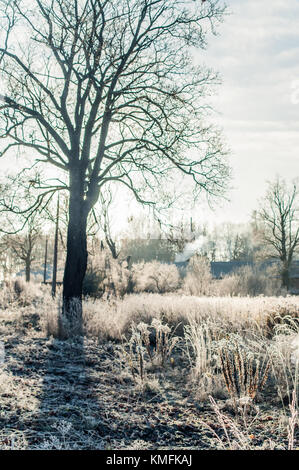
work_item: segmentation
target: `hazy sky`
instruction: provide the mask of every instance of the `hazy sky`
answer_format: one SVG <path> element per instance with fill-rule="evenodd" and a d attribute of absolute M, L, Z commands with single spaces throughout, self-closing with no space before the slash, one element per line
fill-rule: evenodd
<path fill-rule="evenodd" d="M 207 221 L 212 224 L 225 221 L 240 222 L 248 221 L 252 212 L 257 206 L 258 199 L 264 194 L 266 181 L 274 178 L 277 173 L 288 180 L 299 175 L 299 0 L 227 0 L 230 13 L 219 28 L 218 37 L 210 37 L 207 50 L 198 52 L 198 61 L 212 67 L 221 73 L 223 84 L 217 88 L 218 95 L 212 98 L 213 106 L 219 113 L 215 119 L 223 129 L 225 138 L 231 151 L 230 160 L 234 177 L 232 184 L 234 188 L 228 195 L 232 201 L 224 204 L 214 212 L 200 204 L 191 215 L 199 222 Z M 130 206 L 123 200 L 117 202 L 118 210 L 115 225 L 119 228 L 126 224 L 127 217 L 137 209 Z M 180 215 L 189 216 L 189 212 L 185 210 Z"/>
<path fill-rule="evenodd" d="M 267 181 L 278 175 L 289 180 L 299 175 L 299 0 L 227 0 L 229 14 L 218 29 L 219 36 L 210 37 L 207 50 L 198 52 L 198 61 L 220 72 L 223 84 L 216 88 L 217 94 L 211 101 L 217 113 L 215 120 L 223 129 L 224 137 L 231 151 L 229 159 L 233 171 L 232 190 L 227 194 L 231 202 L 222 202 L 219 208 L 212 212 L 204 203 L 198 203 L 196 210 L 190 212 L 182 209 L 182 216 L 192 215 L 194 220 L 212 225 L 227 221 L 241 223 L 249 221 L 252 211 L 257 208 L 259 199 L 264 195 Z"/>
<path fill-rule="evenodd" d="M 213 219 L 220 220 L 230 219 L 239 222 L 245 221 L 256 206 L 258 200 L 264 193 L 266 180 L 273 179 L 277 173 L 288 180 L 299 175 L 299 0 L 231 0 L 227 2 L 231 12 L 219 29 L 220 36 L 211 39 L 205 55 L 205 63 L 213 67 L 221 73 L 223 82 L 218 91 L 218 95 L 213 101 L 215 108 L 221 113 L 217 120 L 224 130 L 227 142 L 232 152 L 230 159 L 234 174 L 233 185 L 235 189 L 230 193 L 231 203 L 223 205 L 223 209 L 217 210 Z"/>

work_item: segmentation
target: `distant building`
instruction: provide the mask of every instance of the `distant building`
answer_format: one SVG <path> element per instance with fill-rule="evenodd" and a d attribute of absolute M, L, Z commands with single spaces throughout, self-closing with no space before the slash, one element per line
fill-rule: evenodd
<path fill-rule="evenodd" d="M 214 279 L 222 279 L 224 276 L 233 274 L 234 272 L 243 267 L 248 266 L 253 266 L 252 262 L 239 261 L 235 260 L 234 261 L 222 262 L 212 262 L 210 263 L 212 276 Z"/>
<path fill-rule="evenodd" d="M 210 264 L 212 276 L 215 279 L 221 279 L 225 276 L 231 274 L 240 268 L 244 266 L 253 266 L 253 263 L 249 262 L 241 261 L 230 261 L 226 262 L 211 262 Z M 176 261 L 175 263 L 182 277 L 186 276 L 189 259 L 183 261 Z"/>

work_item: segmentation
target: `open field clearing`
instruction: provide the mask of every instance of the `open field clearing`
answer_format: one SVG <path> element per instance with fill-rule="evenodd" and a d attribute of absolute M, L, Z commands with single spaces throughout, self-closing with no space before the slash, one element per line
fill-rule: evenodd
<path fill-rule="evenodd" d="M 42 291 L 36 286 L 27 286 L 26 291 L 11 297 L 6 305 L 9 293 L 3 293 L 1 300 L 0 329 L 4 352 L 0 376 L 0 449 L 7 449 L 279 449 L 298 448 L 298 423 L 299 297 L 220 298 L 205 298 L 171 295 L 147 294 L 133 295 L 117 300 L 86 300 L 84 306 L 84 336 L 62 341 L 58 337 L 58 301 L 53 301 L 46 289 Z"/>

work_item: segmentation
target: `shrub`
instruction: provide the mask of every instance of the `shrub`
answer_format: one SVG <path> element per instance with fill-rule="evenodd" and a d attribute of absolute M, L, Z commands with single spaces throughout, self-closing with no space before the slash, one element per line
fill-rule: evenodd
<path fill-rule="evenodd" d="M 247 350 L 234 334 L 224 341 L 224 344 L 219 348 L 219 352 L 223 374 L 228 392 L 233 399 L 244 397 L 248 397 L 253 400 L 258 392 L 262 390 L 268 378 L 270 366 L 270 360 L 268 359 L 262 365 L 259 358 L 255 357 L 251 350 Z"/>
<path fill-rule="evenodd" d="M 273 340 L 270 347 L 272 370 L 275 379 L 278 395 L 283 405 L 286 403 L 291 404 L 292 400 L 292 393 L 295 392 L 298 401 L 299 391 L 299 321 L 298 314 L 296 319 L 291 316 L 284 316 L 274 327 L 274 333 Z"/>
<path fill-rule="evenodd" d="M 1 290 L 0 301 L 0 308 L 5 309 L 13 305 L 18 306 L 24 307 L 29 306 L 33 304 L 41 304 L 45 300 L 45 296 L 49 295 L 49 290 L 47 286 L 41 285 L 31 282 L 26 282 L 21 278 L 6 280 L 3 285 Z"/>
<path fill-rule="evenodd" d="M 133 269 L 134 291 L 138 293 L 139 292 L 162 293 L 173 292 L 177 290 L 180 284 L 180 279 L 178 270 L 176 266 L 160 263 L 157 261 L 146 263 L 140 263 L 133 265 Z"/>
<path fill-rule="evenodd" d="M 26 287 L 25 281 L 21 278 L 16 278 L 13 283 L 13 287 L 14 291 L 19 298 L 23 291 L 25 291 Z"/>
<path fill-rule="evenodd" d="M 223 279 L 215 283 L 214 293 L 219 296 L 249 296 L 254 297 L 260 295 L 270 296 L 277 295 L 286 295 L 286 290 L 282 288 L 278 270 L 276 266 L 271 266 L 263 270 L 257 265 L 255 266 L 244 266 L 235 271 L 233 274 L 225 276 Z"/>
<path fill-rule="evenodd" d="M 93 256 L 88 256 L 88 263 L 85 276 L 83 282 L 83 295 L 86 296 L 97 297 L 101 297 L 105 291 L 105 287 L 104 282 L 106 278 L 107 274 L 107 270 L 106 261 L 107 254 L 104 252 L 100 252 Z"/>
<path fill-rule="evenodd" d="M 214 363 L 215 347 L 213 341 L 213 330 L 211 322 L 204 322 L 198 323 L 190 319 L 190 323 L 184 327 L 184 333 L 188 356 L 192 367 L 192 371 L 195 378 L 199 378 L 206 373 L 214 373 L 215 371 Z"/>
<path fill-rule="evenodd" d="M 223 392 L 223 380 L 219 369 L 217 352 L 219 335 L 219 326 L 216 321 L 206 320 L 199 322 L 190 319 L 190 323 L 184 326 L 184 330 L 186 351 L 190 365 L 190 378 L 196 387 L 196 397 L 201 401 L 206 400 L 211 393 L 215 396 L 222 397 L 226 395 Z"/>
<path fill-rule="evenodd" d="M 184 283 L 184 291 L 190 295 L 203 296 L 210 295 L 212 291 L 212 276 L 210 268 L 210 263 L 207 258 L 198 255 L 194 255 L 190 260 L 188 266 L 187 274 Z"/>
<path fill-rule="evenodd" d="M 106 284 L 110 293 L 111 291 L 118 297 L 122 297 L 126 294 L 130 293 L 132 291 L 133 287 L 132 274 L 128 266 L 127 261 L 121 261 L 115 260 L 111 258 L 110 261 L 110 266 L 109 277 Z"/>
<path fill-rule="evenodd" d="M 109 253 L 103 251 L 89 258 L 87 269 L 83 284 L 83 295 L 100 298 L 105 294 L 108 296 L 112 295 L 122 297 L 132 289 L 131 284 L 131 274 L 126 261 L 120 262 L 119 260 L 113 259 Z"/>
<path fill-rule="evenodd" d="M 153 319 L 151 325 L 141 322 L 136 326 L 133 322 L 131 326 L 131 336 L 128 342 L 128 352 L 124 346 L 122 352 L 123 352 L 126 364 L 128 364 L 134 379 L 138 376 L 143 381 L 145 377 L 147 362 L 149 362 L 153 365 L 158 365 L 164 367 L 179 339 L 179 338 L 171 334 L 171 330 L 167 324 L 163 324 L 159 319 Z"/>
<path fill-rule="evenodd" d="M 270 296 L 279 295 L 286 295 L 286 290 L 282 288 L 278 268 L 274 265 L 262 270 L 259 265 L 253 266 L 243 266 L 231 274 L 225 276 L 220 280 L 213 280 L 210 268 L 210 264 L 207 259 L 198 255 L 194 255 L 189 262 L 187 273 L 184 283 L 184 290 L 188 295 L 205 296 L 249 296 L 254 297 L 260 295 Z"/>

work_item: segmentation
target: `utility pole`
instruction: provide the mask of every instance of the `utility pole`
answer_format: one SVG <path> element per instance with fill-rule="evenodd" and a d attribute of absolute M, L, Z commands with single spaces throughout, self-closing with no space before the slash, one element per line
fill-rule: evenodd
<path fill-rule="evenodd" d="M 58 249 L 58 244 L 59 224 L 59 193 L 58 195 L 57 204 L 56 223 L 55 230 L 54 251 L 53 264 L 52 285 L 52 297 L 55 297 L 56 293 L 56 287 L 57 269 Z"/>
<path fill-rule="evenodd" d="M 46 237 L 45 253 L 44 270 L 44 284 L 46 284 L 47 274 L 47 261 L 48 245 L 48 237 Z"/>

